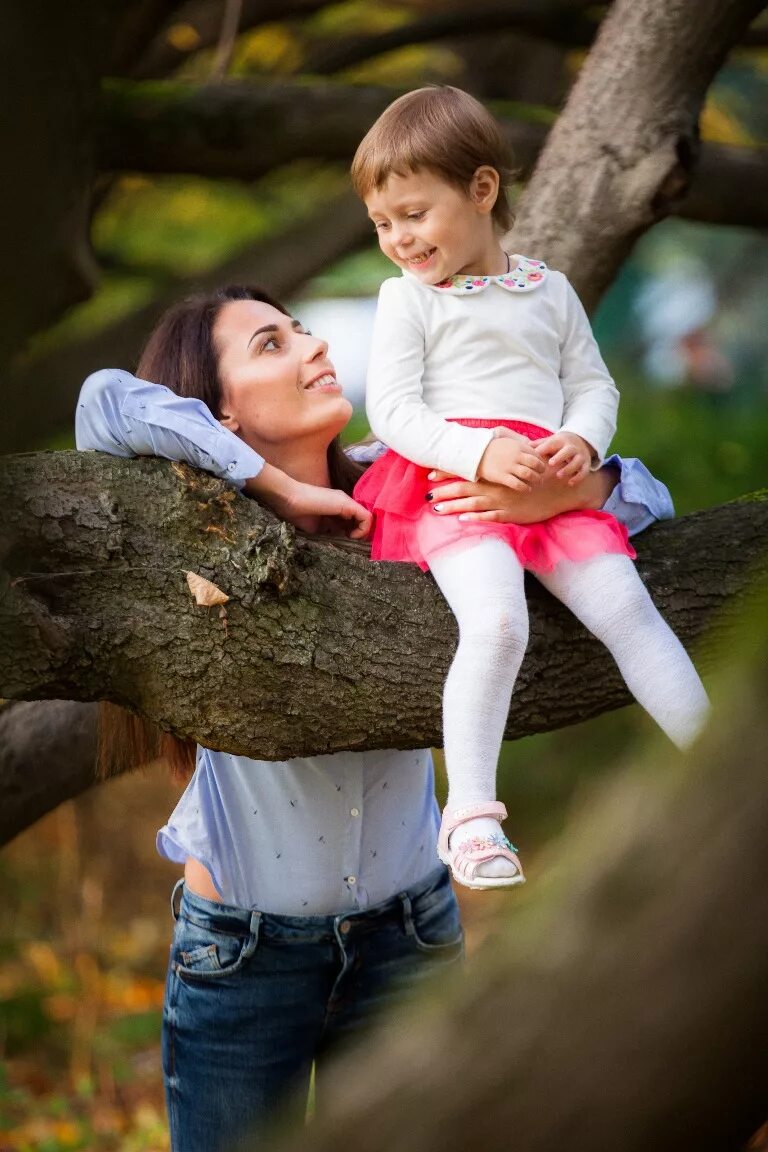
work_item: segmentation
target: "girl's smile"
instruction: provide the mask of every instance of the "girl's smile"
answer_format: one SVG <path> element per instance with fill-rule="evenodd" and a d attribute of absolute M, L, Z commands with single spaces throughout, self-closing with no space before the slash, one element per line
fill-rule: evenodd
<path fill-rule="evenodd" d="M 382 251 L 396 265 L 426 283 L 433 284 L 457 274 L 499 274 L 506 270 L 506 258 L 495 232 L 491 212 L 498 193 L 498 174 L 488 166 L 478 169 L 467 191 L 450 184 L 437 174 L 427 170 L 390 175 L 381 187 L 370 192 L 364 200 L 374 224 Z"/>

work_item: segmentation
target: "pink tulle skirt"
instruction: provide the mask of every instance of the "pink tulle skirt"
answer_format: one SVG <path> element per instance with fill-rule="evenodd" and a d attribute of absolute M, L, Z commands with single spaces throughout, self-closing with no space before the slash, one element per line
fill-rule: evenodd
<path fill-rule="evenodd" d="M 430 470 L 415 464 L 388 449 L 365 473 L 355 487 L 354 498 L 375 515 L 371 559 L 417 563 L 423 570 L 429 569 L 429 558 L 437 552 L 488 537 L 501 538 L 515 551 L 523 567 L 532 571 L 550 572 L 563 558 L 577 562 L 602 553 L 621 553 L 633 559 L 637 555 L 629 543 L 626 528 L 609 513 L 593 510 L 566 512 L 537 523 L 527 524 L 463 521 L 456 515 L 439 515 L 424 497 L 437 485 L 427 479 Z M 519 421 L 499 420 L 457 419 L 458 423 L 474 427 L 506 427 L 534 439 L 550 435 L 547 430 Z"/>

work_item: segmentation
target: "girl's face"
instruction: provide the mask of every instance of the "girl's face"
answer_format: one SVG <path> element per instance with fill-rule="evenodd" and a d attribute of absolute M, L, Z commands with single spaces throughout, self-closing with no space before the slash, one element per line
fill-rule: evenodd
<path fill-rule="evenodd" d="M 353 406 L 344 398 L 328 353 L 327 343 L 306 332 L 299 322 L 263 302 L 239 300 L 227 303 L 221 309 L 215 322 L 213 334 L 218 353 L 221 388 L 221 423 L 269 459 L 271 446 L 283 446 L 302 440 L 316 440 L 324 449 L 349 421 Z"/>
<path fill-rule="evenodd" d="M 369 193 L 365 200 L 369 215 L 374 224 L 382 251 L 392 262 L 424 283 L 435 284 L 453 275 L 466 274 L 499 274 L 506 270 L 506 258 L 495 234 L 491 212 L 499 191 L 499 177 L 495 169 L 485 165 L 477 170 L 467 191 L 449 184 L 440 176 L 428 170 L 390 175 L 382 187 Z"/>

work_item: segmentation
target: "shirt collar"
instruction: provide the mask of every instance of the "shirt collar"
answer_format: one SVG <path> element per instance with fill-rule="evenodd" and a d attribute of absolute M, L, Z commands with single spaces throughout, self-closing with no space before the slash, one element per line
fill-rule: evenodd
<path fill-rule="evenodd" d="M 545 263 L 522 256 L 515 256 L 516 265 L 507 272 L 497 276 L 474 276 L 462 275 L 450 277 L 434 285 L 423 285 L 434 291 L 441 293 L 464 296 L 483 291 L 493 284 L 511 292 L 528 292 L 540 287 L 546 278 L 548 271 Z"/>

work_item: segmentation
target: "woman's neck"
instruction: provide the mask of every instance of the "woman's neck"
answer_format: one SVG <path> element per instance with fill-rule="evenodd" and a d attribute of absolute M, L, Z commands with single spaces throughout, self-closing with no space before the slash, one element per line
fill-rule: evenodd
<path fill-rule="evenodd" d="M 304 445 L 300 442 L 292 441 L 286 445 L 261 443 L 250 445 L 270 463 L 297 481 L 321 487 L 332 487 L 328 466 L 327 445 L 319 445 L 315 442 Z"/>

